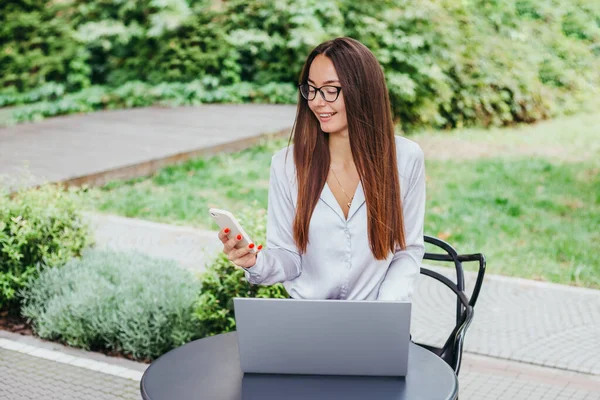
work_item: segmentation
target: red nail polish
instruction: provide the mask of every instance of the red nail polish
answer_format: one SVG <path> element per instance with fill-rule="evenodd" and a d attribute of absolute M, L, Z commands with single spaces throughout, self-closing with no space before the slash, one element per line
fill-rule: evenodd
<path fill-rule="evenodd" d="M 230 229 L 229 228 L 225 228 L 224 231 L 225 235 L 226 234 L 230 232 Z"/>
<path fill-rule="evenodd" d="M 255 245 L 252 243 L 250 245 L 249 243 L 249 248 L 252 249 L 253 249 Z"/>
<path fill-rule="evenodd" d="M 237 240 L 241 240 L 242 238 L 242 236 L 241 235 L 237 235 L 236 239 L 237 237 Z"/>
<path fill-rule="evenodd" d="M 263 246 L 261 245 L 260 245 L 256 248 L 259 250 L 261 250 Z"/>

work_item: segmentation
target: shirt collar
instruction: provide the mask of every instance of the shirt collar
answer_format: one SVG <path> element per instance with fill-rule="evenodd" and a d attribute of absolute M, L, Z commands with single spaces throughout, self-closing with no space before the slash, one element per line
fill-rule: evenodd
<path fill-rule="evenodd" d="M 327 183 L 326 182 L 319 198 L 328 205 L 342 220 L 346 221 L 342 210 L 340 206 Z M 348 215 L 347 221 L 349 221 L 352 217 L 365 202 L 364 192 L 362 187 L 362 183 L 359 181 L 358 185 L 355 192 Z"/>

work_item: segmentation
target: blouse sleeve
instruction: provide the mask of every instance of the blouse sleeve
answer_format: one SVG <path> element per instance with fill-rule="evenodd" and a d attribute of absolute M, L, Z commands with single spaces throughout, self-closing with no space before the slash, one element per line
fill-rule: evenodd
<path fill-rule="evenodd" d="M 412 169 L 409 188 L 403 200 L 402 206 L 405 230 L 406 249 L 396 251 L 378 293 L 378 300 L 411 301 L 414 283 L 419 274 L 424 252 L 423 230 L 426 198 L 424 154 L 420 148 Z"/>
<path fill-rule="evenodd" d="M 301 258 L 293 238 L 293 222 L 295 214 L 295 208 L 292 201 L 289 181 L 286 176 L 285 171 L 284 153 L 278 153 L 272 159 L 270 173 L 267 218 L 267 239 L 266 248 L 259 253 L 255 265 L 245 270 L 245 275 L 248 281 L 253 284 L 270 285 L 281 282 L 293 280 L 301 274 Z"/>

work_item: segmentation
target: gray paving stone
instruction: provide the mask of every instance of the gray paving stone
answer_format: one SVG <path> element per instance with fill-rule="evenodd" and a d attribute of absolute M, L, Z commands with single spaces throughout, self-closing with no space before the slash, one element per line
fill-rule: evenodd
<path fill-rule="evenodd" d="M 600 291 L 533 282 L 503 277 L 487 276 L 475 310 L 474 320 L 467 333 L 465 343 L 465 351 L 473 353 L 536 364 L 556 368 L 600 375 Z M 415 340 L 433 345 L 442 345 L 453 325 L 454 300 L 448 291 L 431 279 L 421 276 L 418 281 L 413 306 L 412 334 Z M 466 273 L 467 289 L 471 290 L 475 277 L 473 273 Z M 450 277 L 452 271 L 434 267 Z"/>
<path fill-rule="evenodd" d="M 13 400 L 18 398 L 29 399 L 55 398 L 64 400 L 89 398 L 95 400 L 99 399 L 114 400 L 119 399 L 136 400 L 140 399 L 138 382 L 47 360 L 38 358 L 18 352 L 0 349 L 0 368 L 2 372 L 0 376 L 0 399 Z M 91 381 L 101 382 L 103 386 L 99 388 L 94 385 L 85 385 Z"/>
<path fill-rule="evenodd" d="M 261 134 L 274 133 L 291 129 L 294 120 L 296 107 L 292 105 L 208 105 L 174 108 L 156 107 L 98 112 L 87 115 L 70 116 L 54 118 L 32 124 L 25 124 L 7 128 L 0 128 L 0 175 L 17 175 L 26 168 L 33 176 L 30 184 L 71 180 L 77 184 L 84 176 L 86 181 L 92 183 L 104 183 L 103 175 L 114 177 L 129 177 L 150 174 L 163 164 L 185 159 L 190 152 L 200 154 L 207 149 L 226 149 L 231 146 L 220 147 L 236 141 L 252 140 Z"/>
<path fill-rule="evenodd" d="M 154 257 L 173 259 L 183 266 L 197 272 L 203 272 L 206 262 L 212 259 L 216 253 L 221 250 L 222 246 L 215 233 L 211 231 L 184 227 L 174 227 L 169 225 L 114 216 L 109 216 L 94 214 L 87 214 L 94 231 L 98 248 L 109 248 L 115 250 L 133 250 L 143 252 Z"/>

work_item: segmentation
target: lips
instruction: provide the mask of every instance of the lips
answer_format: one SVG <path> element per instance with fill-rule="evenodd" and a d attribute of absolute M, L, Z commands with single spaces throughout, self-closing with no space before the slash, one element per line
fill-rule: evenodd
<path fill-rule="evenodd" d="M 322 122 L 326 122 L 330 120 L 331 120 L 332 117 L 338 113 L 336 112 L 332 112 L 330 113 L 318 113 L 317 115 L 320 121 Z"/>

